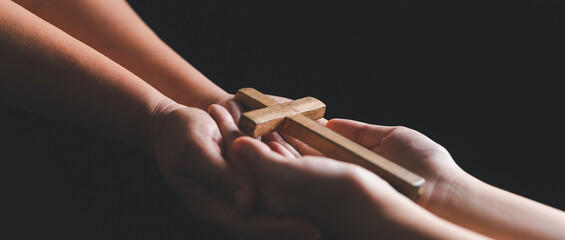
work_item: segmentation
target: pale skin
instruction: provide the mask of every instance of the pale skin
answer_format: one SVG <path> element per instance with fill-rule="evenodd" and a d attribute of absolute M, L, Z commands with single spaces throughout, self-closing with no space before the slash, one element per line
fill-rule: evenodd
<path fill-rule="evenodd" d="M 252 176 L 258 187 L 258 196 L 263 207 L 284 214 L 298 215 L 312 219 L 328 234 L 341 239 L 374 239 L 379 238 L 402 239 L 480 239 L 484 238 L 507 239 L 565 239 L 565 212 L 489 185 L 464 172 L 455 162 L 444 148 L 419 132 L 403 127 L 391 127 L 372 125 L 350 120 L 335 119 L 327 122 L 326 126 L 356 142 L 424 177 L 427 181 L 422 194 L 415 202 L 410 201 L 373 173 L 354 165 L 316 156 L 306 156 L 297 158 L 277 142 L 264 143 L 248 137 L 236 138 L 229 149 L 240 159 L 241 165 Z M 220 127 L 222 134 L 235 135 L 239 132 L 228 111 L 217 105 L 211 107 L 209 111 Z"/>
<path fill-rule="evenodd" d="M 292 239 L 312 239 L 318 236 L 319 230 L 307 220 L 268 214 L 242 214 L 250 209 L 255 193 L 248 175 L 240 173 L 246 169 L 233 163 L 224 156 L 226 143 L 234 140 L 234 135 L 227 137 L 210 116 L 202 110 L 212 103 L 225 104 L 232 96 L 214 84 L 166 45 L 146 26 L 124 1 L 99 0 L 83 1 L 18 1 L 23 7 L 11 1 L 0 0 L 0 71 L 3 75 L 0 81 L 0 100 L 22 108 L 90 128 L 135 146 L 156 156 L 165 179 L 184 201 L 191 213 L 238 236 L 251 239 L 287 238 Z M 543 238 L 551 234 L 560 234 L 554 229 L 564 229 L 562 212 L 489 186 L 442 163 L 435 171 L 434 160 L 422 160 L 431 167 L 428 173 L 415 171 L 428 179 L 429 187 L 418 203 L 436 215 L 472 230 L 490 236 L 516 238 L 522 237 Z M 383 203 L 376 213 L 386 216 L 400 215 L 394 211 L 384 211 L 397 203 L 385 203 L 397 194 L 386 198 L 357 187 L 354 193 L 361 197 L 359 203 L 369 207 L 374 203 L 362 197 Z M 404 223 L 402 218 L 389 218 L 388 226 L 402 225 L 411 236 L 443 237 L 432 230 L 426 230 L 416 223 Z M 446 227 L 452 233 L 475 237 L 481 237 L 419 210 L 412 205 L 409 209 L 421 213 L 422 218 Z M 344 184 L 368 186 L 374 182 L 386 190 L 386 184 L 371 175 L 367 180 L 358 180 L 366 174 L 345 174 Z M 280 148 L 280 143 L 269 143 L 287 158 L 291 158 L 288 147 Z M 382 216 L 369 216 L 370 221 L 381 221 Z M 241 145 L 259 144 L 236 140 Z M 491 233 L 493 224 L 501 229 Z M 525 216 L 538 222 L 523 221 Z M 490 211 L 489 207 L 496 206 L 497 213 Z M 457 177 L 445 178 L 452 173 Z M 445 205 L 442 212 L 437 207 Z M 353 168 L 348 164 L 344 169 Z M 440 174 L 443 170 L 450 174 Z"/>
<path fill-rule="evenodd" d="M 290 217 L 281 217 L 269 214 L 246 214 L 254 198 L 254 189 L 249 179 L 234 168 L 223 155 L 223 139 L 215 122 L 203 109 L 213 103 L 226 104 L 232 96 L 214 84 L 173 51 L 152 32 L 124 1 L 101 0 L 81 1 L 21 1 L 22 6 L 12 1 L 0 0 L 0 101 L 34 112 L 66 121 L 98 131 L 154 155 L 159 164 L 163 177 L 181 198 L 191 213 L 200 219 L 216 225 L 235 236 L 250 239 L 315 239 L 320 231 L 308 221 Z"/>

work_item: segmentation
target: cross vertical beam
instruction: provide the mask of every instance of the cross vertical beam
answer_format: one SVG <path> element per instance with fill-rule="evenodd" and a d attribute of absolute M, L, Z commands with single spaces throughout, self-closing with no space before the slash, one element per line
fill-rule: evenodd
<path fill-rule="evenodd" d="M 245 133 L 256 137 L 277 130 L 283 131 L 316 149 L 328 157 L 356 164 L 373 172 L 388 182 L 400 192 L 412 199 L 416 199 L 420 194 L 421 188 L 425 182 L 423 178 L 377 154 L 325 127 L 312 120 L 323 117 L 325 105 L 313 98 L 306 98 L 282 104 L 252 88 L 242 88 L 236 93 L 235 100 L 251 111 L 243 113 L 238 124 L 239 128 Z M 265 113 L 275 116 L 277 120 L 264 119 Z M 278 121 L 275 125 L 271 123 Z"/>

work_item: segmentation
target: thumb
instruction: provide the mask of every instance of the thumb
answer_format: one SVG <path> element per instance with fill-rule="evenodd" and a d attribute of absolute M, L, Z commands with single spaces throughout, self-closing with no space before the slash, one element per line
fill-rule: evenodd
<path fill-rule="evenodd" d="M 330 129 L 359 144 L 367 148 L 371 149 L 380 145 L 382 140 L 388 136 L 396 127 L 374 125 L 352 120 L 342 119 L 332 119 L 325 125 Z"/>

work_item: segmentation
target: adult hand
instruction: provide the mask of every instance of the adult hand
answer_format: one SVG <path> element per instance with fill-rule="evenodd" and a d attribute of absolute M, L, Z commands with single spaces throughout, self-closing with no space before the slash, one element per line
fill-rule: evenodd
<path fill-rule="evenodd" d="M 259 204 L 266 209 L 284 215 L 302 216 L 315 222 L 324 230 L 324 235 L 341 239 L 371 239 L 388 238 L 395 239 L 446 238 L 479 239 L 481 236 L 436 217 L 396 191 L 385 181 L 367 170 L 356 165 L 317 156 L 294 157 L 287 149 L 276 142 L 269 142 L 268 145 L 249 137 L 240 137 L 233 142 L 232 150 L 257 184 Z M 235 129 L 235 124 L 231 127 L 224 124 L 220 128 Z M 226 133 L 230 131 L 221 130 Z"/>
<path fill-rule="evenodd" d="M 204 111 L 179 105 L 162 106 L 155 115 L 152 136 L 155 155 L 165 180 L 179 196 L 192 214 L 201 219 L 216 225 L 238 237 L 248 239 L 314 239 L 319 231 L 311 224 L 302 220 L 265 214 L 249 214 L 255 196 L 253 186 L 247 177 L 234 167 L 227 159 L 227 152 L 224 146 L 225 139 L 235 136 L 222 135 L 213 119 Z"/>
<path fill-rule="evenodd" d="M 388 127 L 372 125 L 348 120 L 336 120 L 328 121 L 328 127 L 365 146 L 391 160 L 420 175 L 426 179 L 423 193 L 416 202 L 440 217 L 463 227 L 496 239 L 562 239 L 565 215 L 563 212 L 531 200 L 511 193 L 487 184 L 466 173 L 459 168 L 445 149 L 422 134 L 404 127 Z"/>
<path fill-rule="evenodd" d="M 387 211 L 394 208 L 391 203 L 407 202 L 389 185 L 385 181 L 357 166 L 350 164 L 316 156 L 307 156 L 296 158 L 276 142 L 269 142 L 268 146 L 257 140 L 247 137 L 242 137 L 234 141 L 233 146 L 237 156 L 250 173 L 257 185 L 258 205 L 267 210 L 286 215 L 299 216 L 311 219 L 321 227 L 325 236 L 330 236 L 339 239 L 363 239 L 370 235 L 368 225 L 379 226 L 379 230 L 387 230 L 387 225 L 384 220 L 389 217 Z M 383 236 L 391 233 L 386 231 L 381 231 Z M 369 191 L 368 185 L 375 192 Z"/>
<path fill-rule="evenodd" d="M 417 199 L 417 203 L 435 213 L 439 213 L 443 202 L 448 201 L 449 195 L 462 178 L 469 177 L 454 161 L 447 150 L 424 135 L 414 130 L 403 127 L 392 127 L 373 125 L 350 120 L 338 119 L 333 119 L 329 121 L 322 119 L 320 123 L 352 140 L 425 178 L 426 180 L 421 196 Z M 280 136 L 276 134 L 262 139 L 266 142 L 273 140 L 281 144 L 295 156 L 299 157 L 298 151 L 304 155 L 315 155 L 320 156 L 319 152 L 296 139 L 281 132 Z M 233 107 L 229 110 L 237 123 L 240 112 L 237 107 Z M 280 102 L 290 101 L 284 98 L 275 97 Z"/>

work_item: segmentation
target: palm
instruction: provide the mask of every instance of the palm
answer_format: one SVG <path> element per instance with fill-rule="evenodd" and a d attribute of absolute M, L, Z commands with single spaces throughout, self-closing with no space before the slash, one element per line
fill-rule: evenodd
<path fill-rule="evenodd" d="M 155 152 L 157 160 L 164 178 L 184 201 L 189 209 L 194 208 L 200 204 L 193 202 L 208 198 L 215 194 L 227 200 L 231 200 L 229 192 L 234 186 L 226 186 L 226 182 L 243 185 L 244 178 L 236 182 L 226 180 L 233 177 L 230 165 L 225 161 L 222 155 L 222 137 L 213 119 L 203 111 L 191 108 L 180 108 L 170 113 L 162 122 L 158 134 Z"/>
<path fill-rule="evenodd" d="M 443 187 L 437 187 L 438 183 L 443 186 L 452 184 L 463 171 L 458 167 L 451 157 L 447 150 L 424 135 L 414 130 L 403 127 L 389 127 L 373 125 L 347 120 L 330 120 L 328 127 L 370 149 L 376 153 L 388 159 L 425 178 L 426 182 L 421 197 L 416 201 L 425 207 L 432 194 L 446 194 Z"/>
<path fill-rule="evenodd" d="M 249 179 L 229 162 L 229 150 L 224 148 L 225 144 L 240 135 L 220 130 L 225 124 L 215 121 L 208 113 L 194 108 L 180 107 L 162 117 L 154 133 L 155 154 L 163 176 L 173 190 L 177 193 L 191 213 L 202 220 L 215 224 L 237 236 L 249 238 L 267 239 L 274 236 L 287 236 L 291 239 L 303 239 L 305 235 L 309 236 L 318 232 L 312 224 L 299 219 L 263 214 L 247 214 L 253 205 L 254 193 L 254 187 Z M 230 114 L 225 112 L 224 117 Z"/>

